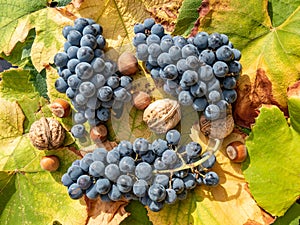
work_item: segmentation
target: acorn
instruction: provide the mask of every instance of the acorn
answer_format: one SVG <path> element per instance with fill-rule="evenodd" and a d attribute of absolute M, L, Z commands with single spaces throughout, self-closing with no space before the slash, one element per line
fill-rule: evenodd
<path fill-rule="evenodd" d="M 60 165 L 59 158 L 55 155 L 51 155 L 47 156 L 43 156 L 40 162 L 40 165 L 42 169 L 48 171 L 53 172 L 57 170 L 58 169 Z"/>
<path fill-rule="evenodd" d="M 96 143 L 101 143 L 105 141 L 106 141 L 108 132 L 106 126 L 103 124 L 101 124 L 97 126 L 91 128 L 90 132 L 90 136 L 91 140 L 92 140 Z"/>
<path fill-rule="evenodd" d="M 69 102 L 65 100 L 61 99 L 55 99 L 49 106 L 50 109 L 55 116 L 62 118 L 66 117 L 70 115 L 71 109 Z"/>
<path fill-rule="evenodd" d="M 246 145 L 239 141 L 237 141 L 230 143 L 226 148 L 226 153 L 229 159 L 233 162 L 242 162 L 246 160 L 248 153 L 247 155 L 247 150 Z"/>
<path fill-rule="evenodd" d="M 121 54 L 118 59 L 118 66 L 119 72 L 123 74 L 124 75 L 129 76 L 135 74 L 138 70 L 138 62 L 136 58 L 132 53 L 128 52 L 125 52 Z"/>

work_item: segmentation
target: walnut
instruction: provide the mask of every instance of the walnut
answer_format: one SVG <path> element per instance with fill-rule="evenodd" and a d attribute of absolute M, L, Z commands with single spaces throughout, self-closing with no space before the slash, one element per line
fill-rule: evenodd
<path fill-rule="evenodd" d="M 65 131 L 64 129 L 58 121 L 52 118 L 47 118 L 43 117 L 39 120 L 34 122 L 31 126 L 29 133 L 29 137 L 33 145 L 37 148 L 41 150 L 50 149 L 55 149 L 61 146 L 65 138 Z"/>
<path fill-rule="evenodd" d="M 181 118 L 181 115 L 180 106 L 178 102 L 174 100 L 169 99 L 165 99 L 157 100 L 152 103 L 144 110 L 143 119 L 147 124 L 150 129 L 154 132 L 160 134 L 165 133 L 169 130 L 173 128 L 177 125 Z"/>

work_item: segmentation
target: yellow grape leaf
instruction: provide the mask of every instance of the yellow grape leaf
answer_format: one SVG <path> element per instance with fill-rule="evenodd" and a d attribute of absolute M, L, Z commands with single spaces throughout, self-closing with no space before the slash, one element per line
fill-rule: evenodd
<path fill-rule="evenodd" d="M 177 201 L 174 205 L 167 205 L 158 213 L 148 210 L 148 216 L 154 225 L 165 225 L 169 224 L 176 225 L 187 225 L 191 224 L 196 225 L 217 225 L 232 224 L 237 225 L 254 224 L 261 225 L 270 224 L 274 219 L 260 208 L 259 208 L 254 199 L 250 195 L 247 184 L 242 174 L 241 168 L 240 164 L 232 163 L 228 158 L 224 150 L 225 146 L 231 142 L 236 140 L 243 141 L 237 134 L 232 134 L 224 140 L 221 148 L 216 154 L 217 162 L 213 169 L 220 177 L 220 184 L 216 187 L 212 187 L 198 186 L 188 194 L 187 199 L 181 201 Z M 195 141 L 199 142 L 203 146 L 205 146 L 205 140 L 200 137 L 199 127 L 196 126 L 191 129 L 191 138 Z"/>

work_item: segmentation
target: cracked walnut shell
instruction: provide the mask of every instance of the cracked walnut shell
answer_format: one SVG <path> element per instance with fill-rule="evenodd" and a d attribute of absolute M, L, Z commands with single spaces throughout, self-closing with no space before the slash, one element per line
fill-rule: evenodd
<path fill-rule="evenodd" d="M 62 145 L 65 138 L 65 131 L 64 129 L 58 121 L 52 118 L 48 118 L 42 117 L 42 118 L 32 124 L 29 133 L 29 137 L 33 145 L 37 148 L 41 150 L 51 149 L 55 149 L 61 146 Z"/>
<path fill-rule="evenodd" d="M 178 124 L 181 119 L 181 115 L 180 106 L 178 102 L 174 100 L 165 98 L 167 99 L 165 99 L 157 100 L 149 105 L 149 106 L 144 110 L 143 119 L 147 124 L 150 129 L 154 132 L 160 134 L 165 133 L 169 130 L 173 128 Z"/>

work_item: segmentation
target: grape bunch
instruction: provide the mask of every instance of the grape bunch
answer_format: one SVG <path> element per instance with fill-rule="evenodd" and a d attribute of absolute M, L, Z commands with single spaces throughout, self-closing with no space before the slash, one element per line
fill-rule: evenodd
<path fill-rule="evenodd" d="M 116 63 L 106 58 L 104 51 L 106 41 L 102 34 L 103 28 L 93 20 L 88 18 L 77 18 L 74 22 L 74 26 L 67 25 L 63 28 L 62 33 L 66 40 L 64 44 L 64 52 L 57 53 L 54 58 L 54 62 L 58 69 L 59 78 L 55 82 L 55 87 L 58 92 L 65 93 L 70 100 L 76 111 L 73 115 L 73 120 L 74 124 L 71 130 L 72 135 L 76 138 L 83 138 L 86 133 L 83 123 L 88 122 L 91 126 L 95 126 L 100 123 L 104 123 L 109 120 L 112 108 L 117 109 L 122 108 L 123 104 L 131 100 L 131 95 L 130 90 L 132 78 L 128 76 L 123 76 L 117 70 Z"/>
<path fill-rule="evenodd" d="M 205 117 L 209 120 L 216 120 L 225 116 L 229 105 L 235 102 L 237 98 L 237 93 L 235 89 L 242 67 L 239 61 L 241 57 L 241 53 L 238 49 L 234 48 L 228 37 L 224 34 L 216 33 L 209 34 L 205 32 L 200 32 L 193 37 L 185 38 L 181 36 L 173 36 L 166 34 L 162 24 L 156 24 L 153 19 L 149 18 L 142 23 L 137 24 L 133 27 L 135 35 L 133 39 L 133 44 L 136 48 L 136 55 L 138 59 L 144 62 L 153 79 L 162 80 L 164 84 L 163 88 L 165 92 L 177 98 L 181 105 L 186 106 L 192 106 L 196 111 L 204 113 Z"/>
<path fill-rule="evenodd" d="M 177 130 L 173 129 L 166 133 L 165 139 L 156 139 L 151 143 L 143 138 L 136 138 L 133 143 L 123 140 L 116 147 L 109 151 L 103 148 L 97 148 L 92 152 L 85 154 L 82 159 L 74 161 L 65 174 L 61 178 L 62 183 L 67 187 L 69 196 L 73 199 L 78 199 L 85 195 L 90 199 L 95 199 L 99 197 L 103 201 L 117 201 L 122 199 L 133 200 L 139 200 L 143 205 L 148 206 L 150 210 L 157 212 L 161 210 L 165 204 L 172 204 L 187 197 L 188 190 L 194 189 L 198 185 L 216 186 L 219 182 L 219 178 L 217 174 L 211 170 L 216 161 L 214 153 L 218 147 L 218 141 L 213 149 L 207 150 L 203 153 L 201 145 L 195 142 L 191 142 L 185 145 L 178 146 L 181 136 Z"/>

